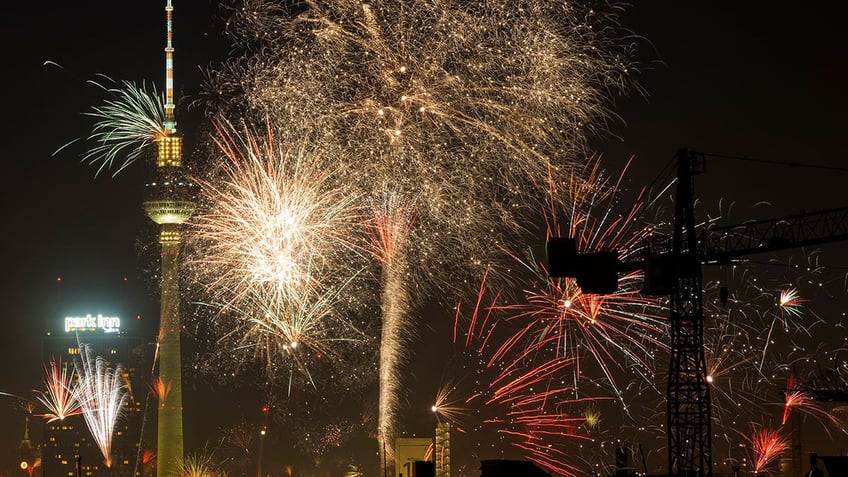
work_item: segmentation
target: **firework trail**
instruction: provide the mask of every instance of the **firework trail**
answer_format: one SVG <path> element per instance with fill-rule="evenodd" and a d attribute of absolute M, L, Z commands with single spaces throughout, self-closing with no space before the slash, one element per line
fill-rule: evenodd
<path fill-rule="evenodd" d="M 600 403 L 611 398 L 598 396 L 598 389 L 607 389 L 628 411 L 630 403 L 625 397 L 625 389 L 642 396 L 654 386 L 653 360 L 665 347 L 662 340 L 666 327 L 663 300 L 640 296 L 641 273 L 628 273 L 620 278 L 618 292 L 605 296 L 582 293 L 574 278 L 550 279 L 545 265 L 531 253 L 506 252 L 512 260 L 506 271 L 516 277 L 528 277 L 516 292 L 487 285 L 490 273 L 483 274 L 477 300 L 466 313 L 458 306 L 453 341 L 474 353 L 491 376 L 485 389 L 477 390 L 468 401 L 480 407 L 507 406 L 499 415 L 510 417 L 487 420 L 487 425 L 500 427 L 499 432 L 511 436 L 510 443 L 522 450 L 527 458 L 557 474 L 570 475 L 574 473 L 574 441 L 600 435 Z M 656 228 L 639 220 L 647 205 L 644 190 L 619 214 L 614 210 L 624 201 L 620 187 L 626 167 L 621 176 L 605 176 L 598 160 L 573 170 L 567 183 L 561 184 L 551 180 L 545 218 L 548 236 L 574 236 L 581 251 L 616 250 L 624 261 L 638 253 L 643 242 Z M 641 375 L 640 385 L 630 382 L 635 375 Z M 559 215 L 567 217 L 567 225 L 560 226 Z M 646 427 L 647 417 L 640 414 L 641 425 Z M 579 392 L 579 386 L 587 386 L 591 391 Z M 563 427 L 552 427 L 558 421 Z"/>
<path fill-rule="evenodd" d="M 751 434 L 745 437 L 749 444 L 752 455 L 751 461 L 753 465 L 752 472 L 756 475 L 767 472 L 767 467 L 779 457 L 784 452 L 789 449 L 789 442 L 785 437 L 780 434 L 780 429 L 772 429 L 752 424 Z"/>
<path fill-rule="evenodd" d="M 220 129 L 217 139 L 218 154 L 222 156 L 215 180 L 199 180 L 202 198 L 208 206 L 208 212 L 197 218 L 191 233 L 212 249 L 192 262 L 215 272 L 209 275 L 218 278 L 206 284 L 207 288 L 224 290 L 232 296 L 217 300 L 225 305 L 236 303 L 244 294 L 258 288 L 275 300 L 283 300 L 322 285 L 320 274 L 328 268 L 342 263 L 338 257 L 353 248 L 349 243 L 350 230 L 358 223 L 359 214 L 352 206 L 354 198 L 345 197 L 340 189 L 333 189 L 330 184 L 331 171 L 324 168 L 318 151 L 308 149 L 305 143 L 290 146 L 283 142 L 277 142 L 270 129 L 267 138 L 258 137 L 249 131 L 238 135 L 230 129 Z"/>
<path fill-rule="evenodd" d="M 9 397 L 23 401 L 26 401 L 26 399 L 20 396 L 14 394 L 2 392 L 0 392 L 0 396 L 4 396 Z"/>
<path fill-rule="evenodd" d="M 352 197 L 333 185 L 336 171 L 320 153 L 302 140 L 292 145 L 284 142 L 270 123 L 264 136 L 247 129 L 238 134 L 230 124 L 223 123 L 215 139 L 219 161 L 207 177 L 198 179 L 201 207 L 188 229 L 186 268 L 213 313 L 214 352 L 221 352 L 223 362 L 231 363 L 236 359 L 261 364 L 267 379 L 274 383 L 284 372 L 288 375 L 287 394 L 291 397 L 293 386 L 302 384 L 317 388 L 312 368 L 319 364 L 353 368 L 350 351 L 363 340 L 364 333 L 351 317 L 358 305 L 350 297 L 367 259 L 361 236 L 363 214 Z"/>
<path fill-rule="evenodd" d="M 835 332 L 840 336 L 844 334 L 828 325 L 841 325 L 819 318 L 813 304 L 825 301 L 812 299 L 822 294 L 834 299 L 833 290 L 824 290 L 821 283 L 828 283 L 828 275 L 819 262 L 821 251 L 800 250 L 760 260 L 744 260 L 722 268 L 720 283 L 730 291 L 723 291 L 721 300 L 716 286 L 707 282 L 705 294 L 714 294 L 715 300 L 706 300 L 705 307 L 710 318 L 705 324 L 704 335 L 708 374 L 712 395 L 714 451 L 716 456 L 726 451 L 727 460 L 737 462 L 746 456 L 739 454 L 745 441 L 740 433 L 740 425 L 750 422 L 777 421 L 789 437 L 802 424 L 799 417 L 807 415 L 814 418 L 829 432 L 833 425 L 841 427 L 835 416 L 814 399 L 816 386 L 799 385 L 796 378 L 806 367 L 817 366 L 823 356 L 833 362 L 832 345 L 841 346 L 827 336 Z M 775 403 L 775 396 L 779 391 L 783 399 Z M 787 378 L 793 383 L 787 386 Z"/>
<path fill-rule="evenodd" d="M 220 469 L 220 464 L 214 458 L 213 453 L 205 450 L 204 451 L 188 456 L 183 460 L 181 468 L 182 472 L 182 477 L 225 477 L 226 473 Z"/>
<path fill-rule="evenodd" d="M 89 345 L 81 344 L 80 349 L 80 359 L 74 363 L 79 380 L 76 395 L 83 416 L 95 442 L 103 455 L 106 467 L 111 467 L 112 461 L 111 449 L 113 433 L 116 422 L 120 419 L 123 407 L 128 397 L 123 375 L 124 371 L 121 365 L 117 365 L 114 369 L 110 368 L 106 360 L 99 356 L 95 357 L 93 348 Z"/>
<path fill-rule="evenodd" d="M 492 344 L 486 341 L 497 341 L 492 335 L 480 338 L 476 336 L 467 346 L 463 341 L 456 345 L 471 357 L 484 362 L 474 366 L 474 383 L 446 385 L 439 390 L 433 410 L 439 419 L 447 420 L 460 434 L 466 434 L 479 445 L 483 434 L 494 432 L 500 442 L 518 449 L 525 457 L 556 475 L 572 476 L 580 474 L 570 451 L 576 442 L 587 442 L 591 439 L 586 418 L 578 413 L 570 414 L 571 410 L 597 402 L 598 398 L 573 399 L 573 388 L 562 380 L 561 374 L 574 364 L 572 359 L 553 359 L 541 364 L 530 363 L 531 359 L 525 356 L 525 361 L 531 364 L 532 370 L 527 372 L 514 363 L 487 363 Z"/>
<path fill-rule="evenodd" d="M 516 355 L 515 367 L 528 356 L 546 356 L 554 349 L 553 359 L 574 359 L 572 385 L 577 390 L 580 380 L 586 378 L 597 383 L 596 375 L 586 369 L 585 360 L 590 359 L 619 399 L 623 399 L 613 371 L 614 367 L 641 374 L 647 382 L 653 382 L 654 374 L 652 363 L 656 352 L 666 348 L 662 341 L 666 328 L 662 300 L 639 294 L 642 278 L 641 272 L 629 272 L 620 277 L 618 291 L 609 295 L 584 294 L 573 278 L 549 279 L 546 267 L 530 253 L 527 257 L 508 251 L 514 262 L 530 279 L 518 297 L 510 298 L 498 293 L 487 309 L 487 315 L 503 315 L 502 324 L 487 316 L 475 332 L 484 337 L 498 326 L 508 326 L 518 331 L 491 356 L 490 363 L 513 360 Z M 618 216 L 613 210 L 620 199 L 620 176 L 617 181 L 602 175 L 596 162 L 588 168 L 589 174 L 575 174 L 564 189 L 569 191 L 570 203 L 564 204 L 569 223 L 567 232 L 560 229 L 556 212 L 547 213 L 548 236 L 574 236 L 581 251 L 616 250 L 623 261 L 636 254 L 655 227 L 650 225 L 639 225 L 638 219 L 645 205 L 642 193 L 624 214 Z M 472 316 L 470 330 L 466 337 L 467 344 L 478 321 Z M 480 311 L 480 296 L 474 315 Z M 551 191 L 551 208 L 556 206 Z"/>
<path fill-rule="evenodd" d="M 751 344 L 749 330 L 738 325 L 740 318 L 735 318 L 736 308 L 729 311 L 711 313 L 711 319 L 704 331 L 704 346 L 707 371 L 706 379 L 711 389 L 711 402 L 714 436 L 723 438 L 727 446 L 727 453 L 735 453 L 738 449 L 739 439 L 738 426 L 739 422 L 750 422 L 762 416 L 766 411 L 762 405 L 774 391 L 770 381 L 766 379 L 756 370 L 760 355 L 760 349 Z"/>
<path fill-rule="evenodd" d="M 787 381 L 785 394 L 784 409 L 782 420 L 782 425 L 786 425 L 791 413 L 798 412 L 815 418 L 822 426 L 829 436 L 830 434 L 829 424 L 833 425 L 837 428 L 841 428 L 843 423 L 837 416 L 830 412 L 815 400 L 812 392 L 797 383 L 795 376 L 791 376 Z"/>
<path fill-rule="evenodd" d="M 102 105 L 93 107 L 86 115 L 96 119 L 87 140 L 95 144 L 82 157 L 82 161 L 91 164 L 99 164 L 97 174 L 105 170 L 113 169 L 113 177 L 149 152 L 151 145 L 157 143 L 161 137 L 165 136 L 164 121 L 165 113 L 163 99 L 158 96 L 154 84 L 148 89 L 145 84 L 137 85 L 126 80 L 110 87 L 95 81 L 89 81 L 109 94 L 110 99 L 105 100 Z M 56 153 L 61 152 L 67 145 L 59 149 Z"/>
<path fill-rule="evenodd" d="M 408 284 L 438 290 L 463 288 L 472 274 L 480 274 L 504 231 L 517 230 L 521 215 L 536 205 L 550 171 L 575 160 L 585 148 L 587 134 L 603 127 L 607 94 L 627 84 L 629 47 L 614 47 L 614 25 L 602 14 L 566 1 L 488 1 L 456 2 L 412 0 L 367 3 L 343 0 L 305 2 L 297 13 L 274 2 L 246 1 L 231 23 L 254 57 L 235 60 L 212 78 L 209 89 L 230 104 L 233 94 L 247 99 L 249 117 L 270 116 L 293 137 L 309 137 L 342 169 L 345 186 L 361 197 L 379 200 L 385 190 L 414 206 L 414 222 L 405 241 L 416 246 L 399 246 L 381 274 L 383 322 L 382 365 L 396 368 L 381 370 L 382 402 L 379 437 L 389 443 L 394 438 L 396 392 L 386 388 L 398 377 L 400 361 L 391 355 L 396 330 L 413 328 L 407 312 L 416 304 Z"/>
<path fill-rule="evenodd" d="M 43 382 L 46 390 L 39 393 L 36 398 L 49 412 L 38 416 L 47 419 L 48 423 L 58 420 L 63 420 L 67 417 L 82 413 L 76 396 L 78 385 L 72 368 L 62 363 L 61 359 L 51 359 L 48 365 L 44 365 L 45 376 Z"/>
<path fill-rule="evenodd" d="M 373 220 L 369 227 L 372 254 L 381 264 L 381 287 L 382 319 L 379 364 L 379 404 L 378 429 L 385 431 L 390 430 L 399 406 L 398 396 L 402 381 L 400 374 L 400 369 L 410 336 L 408 317 L 410 309 L 409 292 L 407 288 L 407 279 L 409 272 L 408 255 L 403 251 L 407 244 L 407 240 L 415 219 L 415 204 L 406 202 L 402 196 L 386 191 L 379 200 L 372 201 Z M 380 434 L 379 439 L 385 442 L 390 437 Z"/>

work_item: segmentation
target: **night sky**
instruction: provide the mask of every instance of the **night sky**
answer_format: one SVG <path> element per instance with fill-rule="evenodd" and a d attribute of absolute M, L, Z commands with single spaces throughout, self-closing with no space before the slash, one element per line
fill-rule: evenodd
<path fill-rule="evenodd" d="M 40 385 L 40 337 L 67 313 L 124 312 L 139 334 L 152 334 L 158 319 L 158 303 L 145 269 L 151 262 L 139 251 L 155 240 L 155 231 L 141 210 L 145 167 L 134 167 L 112 179 L 108 173 L 95 178 L 96 167 L 79 163 L 82 145 L 72 145 L 53 156 L 67 142 L 86 135 L 91 122 L 81 114 L 103 97 L 88 81 L 101 73 L 118 80 L 163 82 L 164 3 L 151 0 L 36 2 L 14 0 L 6 3 L 0 29 L 5 67 L 1 82 L 5 107 L 2 202 L 5 206 L 2 244 L 4 267 L 2 292 L 4 323 L 0 346 L 7 363 L 0 372 L 0 391 L 27 396 Z M 679 147 L 779 162 L 844 167 L 847 97 L 844 90 L 848 59 L 842 12 L 825 2 L 810 10 L 795 3 L 790 9 L 771 2 L 691 2 L 651 1 L 628 7 L 621 18 L 622 25 L 632 30 L 638 49 L 640 91 L 615 99 L 609 135 L 592 139 L 592 145 L 611 170 L 618 170 L 632 154 L 636 156 L 628 175 L 632 189 L 652 180 Z M 696 192 L 706 213 L 735 205 L 724 224 L 847 205 L 846 172 L 708 158 L 707 173 L 697 179 Z M 223 34 L 223 12 L 210 0 L 175 1 L 176 86 L 185 97 L 198 93 L 202 69 L 230 54 Z M 13 408 L 13 400 L 0 398 L 0 473 L 22 435 L 23 414 Z M 823 247 L 825 264 L 836 273 L 848 271 L 848 253 L 838 244 Z M 821 304 L 821 318 L 838 320 L 846 302 L 844 282 L 832 302 Z M 187 432 L 187 448 L 202 445 L 201 437 Z M 179 128 L 190 136 L 193 126 L 183 119 Z M 185 385 L 202 393 L 206 384 L 197 382 Z M 187 413 L 187 428 L 202 415 Z M 426 341 L 434 331 L 424 330 L 421 340 Z M 425 360 L 413 357 L 413 367 Z"/>

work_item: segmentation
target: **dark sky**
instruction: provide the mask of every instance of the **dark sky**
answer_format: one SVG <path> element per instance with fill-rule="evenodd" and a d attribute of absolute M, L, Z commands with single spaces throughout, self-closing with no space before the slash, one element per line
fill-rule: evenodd
<path fill-rule="evenodd" d="M 101 73 L 120 80 L 153 80 L 161 87 L 163 73 L 164 3 L 150 0 L 30 1 L 6 1 L 0 31 L 4 62 L 2 88 L 5 107 L 2 202 L 5 206 L 2 245 L 4 267 L 2 293 L 4 324 L 0 345 L 8 364 L 0 373 L 0 391 L 29 396 L 40 380 L 40 336 L 72 307 L 98 312 L 124 293 L 130 304 L 124 313 L 141 314 L 140 332 L 155 324 L 157 308 L 145 279 L 138 244 L 153 238 L 152 228 L 141 210 L 144 167 L 135 167 L 113 179 L 106 175 L 94 178 L 95 168 L 78 162 L 79 147 L 71 147 L 53 158 L 52 153 L 69 141 L 86 135 L 91 122 L 80 114 L 101 100 L 98 90 L 85 82 Z M 680 147 L 768 160 L 845 167 L 846 91 L 848 52 L 843 13 L 834 2 L 821 2 L 812 7 L 771 2 L 702 2 L 644 1 L 627 8 L 620 21 L 637 36 L 640 83 L 647 93 L 618 98 L 612 108 L 622 119 L 611 123 L 611 134 L 592 143 L 614 169 L 636 154 L 630 175 L 634 187 L 652 179 Z M 846 173 L 709 159 L 706 175 L 698 178 L 696 190 L 708 210 L 717 210 L 719 201 L 738 203 L 732 218 L 744 220 L 847 205 Z M 176 85 L 189 95 L 198 91 L 199 69 L 228 55 L 218 8 L 212 0 L 177 1 L 175 7 Z M 10 400 L 0 400 L 0 457 L 21 439 L 21 414 L 10 409 Z M 845 253 L 832 246 L 835 267 L 848 265 Z M 44 66 L 46 60 L 62 66 Z"/>
<path fill-rule="evenodd" d="M 41 387 L 41 335 L 62 326 L 61 318 L 69 314 L 114 313 L 122 317 L 124 328 L 150 338 L 158 323 L 158 301 L 144 269 L 151 265 L 150 254 L 139 253 L 144 244 L 155 243 L 157 233 L 141 209 L 146 169 L 141 163 L 112 179 L 108 173 L 95 178 L 96 168 L 78 162 L 82 147 L 74 145 L 54 157 L 53 153 L 69 141 L 85 136 L 92 123 L 81 114 L 105 98 L 100 91 L 86 82 L 102 74 L 116 80 L 155 81 L 160 91 L 164 82 L 164 1 L 32 1 L 7 2 L 2 20 L 2 48 L 7 67 L 2 79 L 3 101 L 12 112 L 2 131 L 5 144 L 2 201 L 10 206 L 6 213 L 2 246 L 5 270 L 1 295 L 6 318 L 0 345 L 9 364 L 0 373 L 0 391 L 31 397 L 31 390 Z M 228 53 L 215 1 L 177 2 L 176 25 L 177 86 L 186 96 L 198 92 L 201 67 Z M 12 399 L 0 398 L 0 474 L 7 469 L 7 459 L 23 434 L 22 414 L 12 409 Z M 62 66 L 44 66 L 47 60 Z"/>

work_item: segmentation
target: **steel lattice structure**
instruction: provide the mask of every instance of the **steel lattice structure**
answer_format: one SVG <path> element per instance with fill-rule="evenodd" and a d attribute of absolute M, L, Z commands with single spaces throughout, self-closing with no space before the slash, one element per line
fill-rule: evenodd
<path fill-rule="evenodd" d="M 683 477 L 710 476 L 712 471 L 710 390 L 706 379 L 707 373 L 704 349 L 703 331 L 704 327 L 702 272 L 695 231 L 694 206 L 694 175 L 703 171 L 703 157 L 682 149 L 677 155 L 678 169 L 674 227 L 672 242 L 672 260 L 676 265 L 676 279 L 672 287 L 670 306 L 670 331 L 671 351 L 667 395 L 668 440 L 669 444 L 668 467 L 671 474 Z"/>
<path fill-rule="evenodd" d="M 694 176 L 703 172 L 706 154 L 682 149 L 677 154 L 677 182 L 674 224 L 670 247 L 666 244 L 654 248 L 666 240 L 652 239 L 653 244 L 646 244 L 646 259 L 623 263 L 619 262 L 615 252 L 577 253 L 575 239 L 552 236 L 548 243 L 549 274 L 553 277 L 574 277 L 586 293 L 612 293 L 617 289 L 616 275 L 619 271 L 645 270 L 645 285 L 642 293 L 656 295 L 670 294 L 670 338 L 671 352 L 667 388 L 668 472 L 671 477 L 710 477 L 712 473 L 711 426 L 711 399 L 705 359 L 703 334 L 704 326 L 702 267 L 706 264 L 727 264 L 732 259 L 753 254 L 848 240 L 848 207 L 805 213 L 729 226 L 706 229 L 699 235 L 695 234 L 694 199 Z M 837 390 L 824 390 L 820 399 L 844 394 Z"/>

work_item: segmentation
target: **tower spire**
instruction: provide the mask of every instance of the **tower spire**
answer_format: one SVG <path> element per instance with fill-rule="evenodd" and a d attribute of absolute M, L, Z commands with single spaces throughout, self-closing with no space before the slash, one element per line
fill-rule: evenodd
<path fill-rule="evenodd" d="M 166 75 L 165 80 L 166 101 L 165 102 L 165 129 L 170 133 L 176 132 L 176 123 L 174 113 L 174 107 L 173 91 L 174 87 L 173 70 L 173 54 L 174 50 L 173 45 L 173 9 L 172 0 L 168 0 L 165 8 L 166 14 L 166 36 L 165 59 L 165 71 Z"/>
<path fill-rule="evenodd" d="M 166 64 L 166 93 L 164 126 L 165 134 L 158 138 L 158 152 L 154 181 L 147 183 L 147 197 L 143 204 L 144 209 L 149 218 L 160 226 L 159 242 L 161 251 L 160 302 L 160 328 L 158 336 L 158 379 L 170 389 L 159 398 L 157 440 L 157 477 L 180 477 L 183 458 L 183 438 L 181 368 L 181 321 L 180 317 L 179 256 L 181 240 L 181 225 L 190 218 L 195 208 L 192 191 L 193 185 L 185 176 L 182 167 L 182 136 L 177 133 L 174 113 L 173 90 L 172 0 L 167 0 L 165 11 L 167 23 Z"/>

